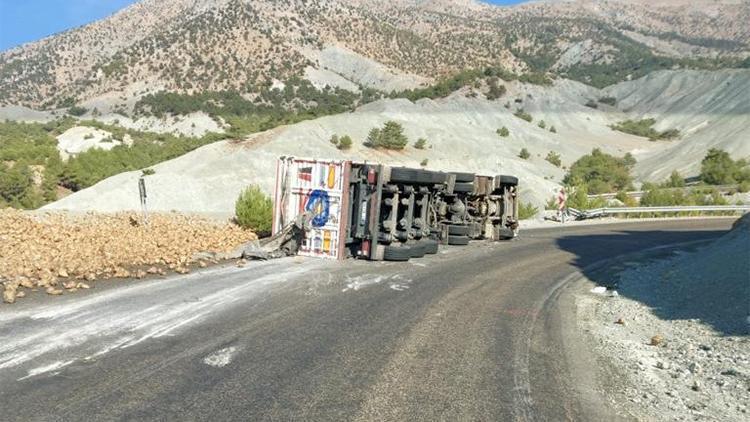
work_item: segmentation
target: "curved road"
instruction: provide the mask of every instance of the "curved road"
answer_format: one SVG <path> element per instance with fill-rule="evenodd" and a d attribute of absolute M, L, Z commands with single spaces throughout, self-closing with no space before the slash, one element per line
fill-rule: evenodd
<path fill-rule="evenodd" d="M 600 398 L 600 375 L 587 359 L 587 349 L 577 341 L 572 306 L 558 295 L 574 273 L 601 260 L 659 245 L 715 238 L 731 227 L 732 219 L 714 219 L 592 225 L 523 231 L 520 239 L 503 243 L 476 243 L 469 247 L 442 249 L 440 254 L 406 263 L 336 262 L 292 258 L 237 267 L 212 268 L 186 276 L 129 283 L 101 283 L 93 291 L 54 299 L 37 294 L 12 306 L 0 306 L 0 420 L 464 420 L 615 420 Z"/>

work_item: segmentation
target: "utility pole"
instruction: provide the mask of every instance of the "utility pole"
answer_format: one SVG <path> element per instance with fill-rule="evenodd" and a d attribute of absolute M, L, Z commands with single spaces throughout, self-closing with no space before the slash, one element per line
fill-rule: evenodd
<path fill-rule="evenodd" d="M 147 227 L 148 224 L 148 216 L 147 199 L 147 195 L 145 183 L 145 180 L 143 176 L 141 176 L 138 182 L 141 206 L 143 214 L 144 222 Z"/>

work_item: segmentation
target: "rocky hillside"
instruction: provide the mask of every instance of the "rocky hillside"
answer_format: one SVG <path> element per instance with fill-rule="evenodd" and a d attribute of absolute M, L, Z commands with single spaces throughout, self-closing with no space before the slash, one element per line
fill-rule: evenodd
<path fill-rule="evenodd" d="M 733 0 L 697 0 L 622 1 L 590 0 L 535 2 L 507 9 L 469 0 L 399 0 L 388 2 L 369 0 L 143 0 L 104 20 L 0 53 L 0 105 L 22 105 L 37 108 L 66 107 L 104 97 L 111 103 L 133 104 L 127 101 L 155 91 L 190 93 L 231 89 L 248 94 L 296 76 L 307 78 L 319 86 L 327 84 L 355 91 L 364 86 L 386 91 L 413 87 L 465 69 L 498 66 L 516 72 L 550 72 L 600 87 L 663 68 L 748 66 L 750 2 Z"/>
<path fill-rule="evenodd" d="M 493 101 L 472 94 L 472 88 L 464 88 L 445 98 L 410 101 L 406 99 L 386 99 L 365 105 L 355 111 L 284 126 L 252 135 L 245 140 L 217 142 L 153 167 L 155 173 L 147 177 L 150 209 L 165 211 L 173 210 L 225 216 L 231 214 L 237 195 L 246 186 L 257 183 L 268 192 L 272 191 L 276 157 L 283 155 L 371 160 L 395 165 L 424 166 L 430 169 L 475 171 L 486 174 L 513 174 L 522 179 L 522 199 L 541 206 L 558 190 L 567 167 L 596 147 L 620 157 L 629 152 L 637 158 L 636 171 L 642 180 L 663 181 L 673 169 L 681 169 L 686 176 L 696 175 L 702 159 L 710 145 L 724 148 L 734 156 L 745 157 L 750 125 L 750 114 L 740 98 L 750 92 L 750 70 L 717 72 L 663 71 L 648 77 L 600 90 L 575 81 L 557 79 L 552 86 L 541 86 L 514 81 L 506 83 L 507 91 L 503 99 Z M 49 205 L 45 209 L 107 212 L 139 209 L 137 179 L 142 175 L 139 171 L 119 174 Z M 644 116 L 655 117 L 659 128 L 676 128 L 685 134 L 680 140 L 651 142 L 646 138 L 611 130 L 610 126 L 620 121 Z M 401 123 L 410 142 L 404 151 L 376 150 L 363 145 L 370 129 L 381 126 L 389 119 Z M 351 150 L 341 151 L 329 142 L 332 135 L 350 135 L 354 142 Z M 601 103 L 595 109 L 586 104 L 613 95 L 615 106 Z M 559 167 L 545 159 L 550 152 L 559 153 L 562 162 Z M 414 144 L 419 137 L 427 140 L 426 149 L 417 149 Z M 530 115 L 531 123 L 515 115 L 522 109 Z M 519 158 L 519 152 L 525 148 L 531 154 L 528 159 Z M 497 134 L 501 127 L 509 129 L 507 138 Z"/>

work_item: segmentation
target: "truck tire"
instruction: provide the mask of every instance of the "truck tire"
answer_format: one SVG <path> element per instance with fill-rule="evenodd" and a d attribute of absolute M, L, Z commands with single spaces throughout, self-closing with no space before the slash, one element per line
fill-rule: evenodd
<path fill-rule="evenodd" d="M 469 233 L 469 226 L 457 225 L 449 225 L 448 228 L 448 234 L 450 235 L 463 236 L 467 236 Z"/>
<path fill-rule="evenodd" d="M 450 174 L 456 175 L 455 176 L 456 180 L 457 183 L 466 182 L 473 182 L 475 177 L 475 173 L 459 172 L 454 172 Z"/>
<path fill-rule="evenodd" d="M 469 244 L 469 237 L 465 236 L 457 236 L 449 235 L 448 238 L 448 244 L 451 245 L 463 246 Z"/>
<path fill-rule="evenodd" d="M 518 184 L 518 178 L 514 176 L 504 175 L 499 175 L 495 177 L 496 183 L 499 183 L 503 185 L 510 185 L 517 186 Z"/>
<path fill-rule="evenodd" d="M 472 181 L 472 183 L 466 182 L 456 182 L 453 191 L 455 193 L 468 193 L 473 192 L 474 188 L 474 185 Z"/>
<path fill-rule="evenodd" d="M 415 183 L 417 180 L 417 170 L 408 168 L 399 167 L 397 168 L 391 168 L 390 182 L 397 183 Z"/>
<path fill-rule="evenodd" d="M 421 241 L 424 243 L 425 253 L 428 254 L 437 254 L 438 252 L 439 244 L 436 240 L 430 239 L 425 239 Z"/>
<path fill-rule="evenodd" d="M 426 252 L 426 245 L 422 242 L 420 241 L 410 245 L 411 253 L 411 258 L 420 258 L 424 256 Z"/>
<path fill-rule="evenodd" d="M 431 183 L 434 184 L 441 184 L 446 183 L 447 179 L 447 174 L 442 172 L 432 172 L 432 178 Z"/>
<path fill-rule="evenodd" d="M 385 246 L 384 251 L 383 259 L 387 261 L 408 261 L 411 257 L 411 247 L 404 245 L 399 246 Z"/>
<path fill-rule="evenodd" d="M 416 180 L 418 183 L 428 185 L 433 184 L 433 179 L 434 175 L 433 174 L 434 172 L 426 170 L 415 170 L 416 174 Z"/>

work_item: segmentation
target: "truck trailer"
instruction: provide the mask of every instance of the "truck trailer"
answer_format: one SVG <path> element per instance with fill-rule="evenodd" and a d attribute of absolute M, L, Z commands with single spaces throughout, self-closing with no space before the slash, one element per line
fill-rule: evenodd
<path fill-rule="evenodd" d="M 440 244 L 455 245 L 467 245 L 472 240 L 487 239 L 495 241 L 515 238 L 518 233 L 518 178 L 508 175 L 477 175 L 473 173 L 432 171 L 427 169 L 389 166 L 384 164 L 343 160 L 326 160 L 289 157 L 280 157 L 277 163 L 274 202 L 273 230 L 275 234 L 305 215 L 309 224 L 297 248 L 300 255 L 336 259 L 355 258 L 373 260 L 405 261 L 437 252 Z"/>

